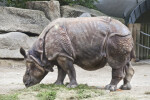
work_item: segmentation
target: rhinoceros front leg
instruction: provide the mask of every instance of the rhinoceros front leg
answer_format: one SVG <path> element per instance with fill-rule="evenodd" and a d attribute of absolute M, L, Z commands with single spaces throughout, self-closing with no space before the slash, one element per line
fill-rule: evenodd
<path fill-rule="evenodd" d="M 123 67 L 119 68 L 116 69 L 112 68 L 112 79 L 110 83 L 111 84 L 106 85 L 105 89 L 108 90 L 112 91 L 116 91 L 117 87 L 117 84 L 121 81 L 119 80 L 123 79 L 124 75 L 123 71 Z"/>
<path fill-rule="evenodd" d="M 119 88 L 125 90 L 130 90 L 131 89 L 131 85 L 130 82 L 134 74 L 134 68 L 133 70 L 132 66 L 130 62 L 128 63 L 127 64 L 125 68 L 125 72 L 126 74 L 124 80 L 124 84 Z"/>
<path fill-rule="evenodd" d="M 58 70 L 58 74 L 56 82 L 53 84 L 59 85 L 63 85 L 63 82 L 65 78 L 66 74 L 66 73 L 59 65 L 57 66 Z"/>
<path fill-rule="evenodd" d="M 70 88 L 75 88 L 77 85 L 76 78 L 76 74 L 75 69 L 73 65 L 73 61 L 68 58 L 64 57 L 58 57 L 57 60 L 58 63 L 61 68 L 68 74 L 70 81 L 70 83 L 66 86 Z"/>

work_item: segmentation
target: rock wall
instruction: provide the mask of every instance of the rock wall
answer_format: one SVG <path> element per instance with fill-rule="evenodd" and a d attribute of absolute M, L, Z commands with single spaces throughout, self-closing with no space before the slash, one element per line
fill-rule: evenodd
<path fill-rule="evenodd" d="M 11 7 L 0 7 L 0 32 L 22 32 L 34 34 L 40 34 L 46 25 L 48 25 L 50 21 L 47 19 L 42 11 L 35 10 L 23 9 Z"/>
<path fill-rule="evenodd" d="M 87 8 L 79 5 L 70 6 L 66 5 L 67 6 L 61 6 L 61 16 L 66 18 L 69 17 L 77 17 L 83 14 L 84 13 L 88 13 L 92 16 L 94 17 L 101 16 L 106 16 L 106 15 L 96 10 Z"/>
<path fill-rule="evenodd" d="M 51 0 L 52 1 L 35 1 L 37 2 L 33 1 L 29 1 L 26 3 L 27 7 L 27 8 L 37 10 L 43 11 L 44 12 L 46 17 L 50 20 L 52 21 L 56 19 L 61 17 L 60 12 L 60 6 L 59 1 L 55 1 Z"/>
<path fill-rule="evenodd" d="M 58 18 L 63 17 L 67 18 L 70 17 L 91 17 L 96 16 L 94 17 L 101 16 L 106 16 L 106 15 L 96 10 L 91 9 L 78 5 L 70 6 L 68 5 L 64 6 L 60 6 L 59 1 L 53 0 L 49 0 L 51 1 L 30 1 L 26 3 L 27 7 L 27 9 L 16 8 L 12 7 L 6 7 L 0 6 L 0 58 L 15 59 L 21 59 L 24 57 L 20 54 L 19 50 L 21 46 L 27 50 L 32 46 L 35 41 L 36 41 L 37 37 L 48 24 L 52 21 Z"/>
<path fill-rule="evenodd" d="M 11 33 L 1 34 L 0 35 L 0 58 L 13 58 L 17 59 L 19 58 L 23 58 L 19 51 L 20 49 L 20 47 L 22 47 L 27 50 L 32 46 L 35 41 L 36 41 L 37 37 L 30 37 L 27 35 L 23 33 L 19 32 L 9 32 Z"/>

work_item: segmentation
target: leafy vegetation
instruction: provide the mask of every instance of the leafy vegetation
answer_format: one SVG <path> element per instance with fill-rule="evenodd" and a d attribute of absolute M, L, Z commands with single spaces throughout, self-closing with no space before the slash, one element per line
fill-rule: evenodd
<path fill-rule="evenodd" d="M 26 4 L 25 4 L 27 1 L 31 1 L 31 0 L 0 0 L 0 2 L 2 2 L 4 6 L 9 6 L 9 7 L 18 7 L 18 8 L 25 8 Z M 35 2 L 36 0 L 34 0 Z M 32 0 L 33 1 L 33 0 Z"/>
<path fill-rule="evenodd" d="M 95 4 L 94 6 L 94 2 L 98 2 L 98 0 L 57 0 L 59 1 L 61 5 L 66 5 L 67 4 L 72 5 L 76 4 L 84 6 L 89 8 L 96 9 Z"/>
<path fill-rule="evenodd" d="M 36 85 L 29 88 L 17 91 L 15 91 L 15 94 L 5 95 L 0 95 L 0 100 L 23 100 L 21 99 L 25 100 L 31 98 L 35 100 L 56 100 L 54 99 L 63 100 L 84 100 L 86 99 L 91 100 L 89 99 L 96 100 L 94 99 L 98 100 L 100 99 L 101 100 L 136 100 L 135 98 L 128 96 L 124 96 L 116 94 L 116 92 L 110 92 L 100 89 L 99 89 L 96 87 L 92 87 L 85 84 L 80 84 L 78 87 L 74 88 L 67 88 L 65 84 L 65 86 L 59 86 L 51 84 L 38 84 L 40 85 Z"/>
<path fill-rule="evenodd" d="M 96 97 L 100 96 L 105 95 L 105 91 L 104 90 L 96 89 L 96 87 L 90 87 L 86 84 L 82 84 L 77 87 L 73 89 L 72 88 L 69 90 L 76 90 L 76 95 L 77 93 L 76 98 L 80 100 L 80 99 L 84 99 Z"/>
<path fill-rule="evenodd" d="M 18 94 L 5 95 L 0 94 L 0 100 L 18 100 Z"/>
<path fill-rule="evenodd" d="M 97 2 L 99 0 L 57 0 L 59 1 L 61 5 L 69 5 L 67 4 L 72 5 L 76 4 L 80 5 L 90 8 L 94 8 L 92 9 L 96 8 L 94 4 L 94 2 Z M 25 5 L 27 1 L 50 1 L 48 0 L 0 0 L 0 3 L 1 1 L 4 5 L 14 7 L 25 8 L 26 5 Z"/>
<path fill-rule="evenodd" d="M 56 97 L 56 91 L 44 91 L 46 92 L 41 92 L 37 94 L 37 96 L 39 99 L 40 100 L 54 100 Z"/>

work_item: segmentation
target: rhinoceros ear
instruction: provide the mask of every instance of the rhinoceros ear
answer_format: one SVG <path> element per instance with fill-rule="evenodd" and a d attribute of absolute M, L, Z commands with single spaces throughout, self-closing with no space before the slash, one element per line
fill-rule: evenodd
<path fill-rule="evenodd" d="M 23 58 L 27 58 L 26 52 L 21 46 L 20 51 L 20 53 L 25 57 Z"/>

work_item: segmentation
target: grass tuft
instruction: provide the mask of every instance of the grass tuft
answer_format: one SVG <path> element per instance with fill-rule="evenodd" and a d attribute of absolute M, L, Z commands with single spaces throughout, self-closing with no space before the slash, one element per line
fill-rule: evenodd
<path fill-rule="evenodd" d="M 38 99 L 41 100 L 55 100 L 56 96 L 56 91 L 44 91 L 46 92 L 41 92 L 37 94 Z"/>
<path fill-rule="evenodd" d="M 99 89 L 95 87 L 89 86 L 86 84 L 81 84 L 79 85 L 75 88 L 67 88 L 66 85 L 60 85 L 60 86 L 52 84 L 39 84 L 22 90 L 17 91 L 17 93 L 15 92 L 14 94 L 8 95 L 0 95 L 0 100 L 18 100 L 23 99 L 25 100 L 29 98 L 32 98 L 40 100 L 56 100 L 54 99 L 63 100 L 85 100 L 83 99 L 92 100 L 90 99 L 95 100 L 136 100 L 135 98 L 128 96 L 125 95 L 125 96 L 118 95 L 114 92 L 108 92 L 104 90 Z M 145 94 L 150 94 L 150 92 L 145 92 Z"/>
<path fill-rule="evenodd" d="M 18 98 L 18 94 L 5 95 L 0 94 L 0 100 L 20 100 Z"/>

